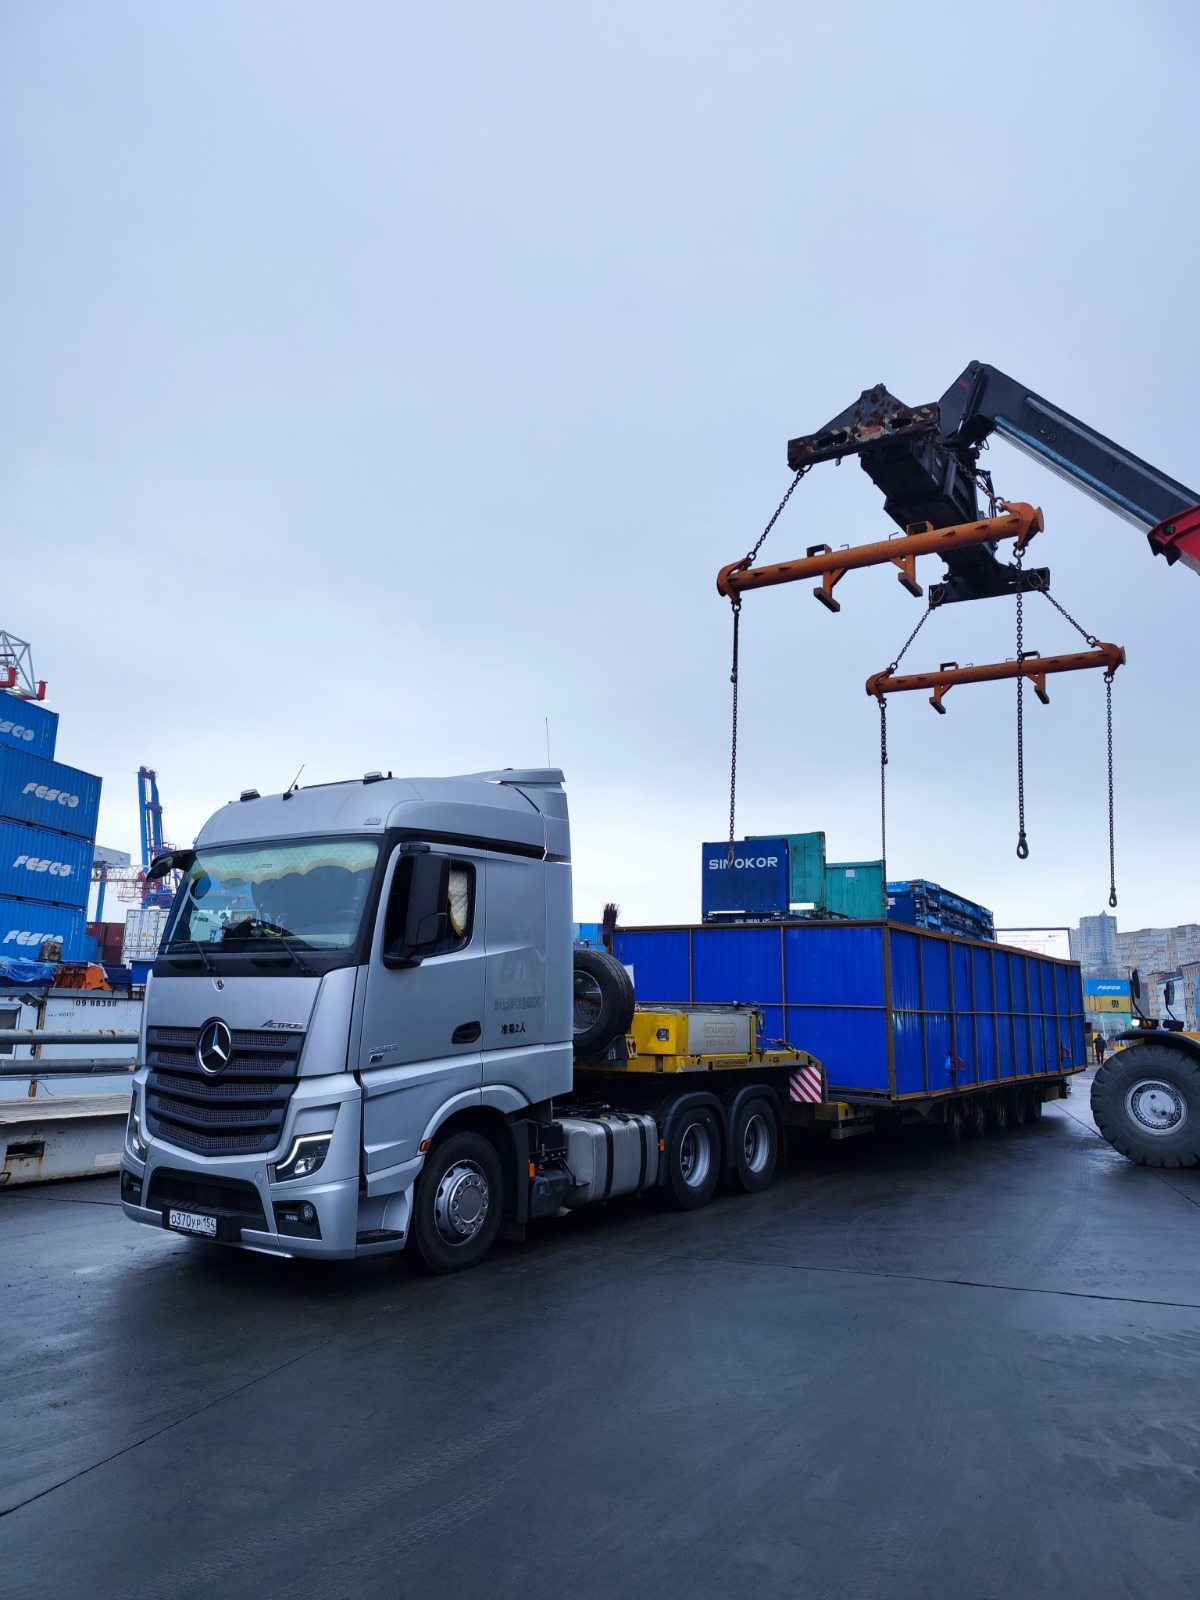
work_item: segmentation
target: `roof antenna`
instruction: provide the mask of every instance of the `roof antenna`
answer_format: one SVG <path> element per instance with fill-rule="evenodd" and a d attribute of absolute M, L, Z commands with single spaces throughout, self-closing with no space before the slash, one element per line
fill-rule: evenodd
<path fill-rule="evenodd" d="M 546 755 L 547 768 L 551 767 L 550 745 L 549 726 L 548 715 L 545 719 Z"/>
<path fill-rule="evenodd" d="M 299 785 L 299 779 L 305 767 L 303 762 L 292 783 L 285 793 L 285 798 L 288 797 L 296 791 Z"/>

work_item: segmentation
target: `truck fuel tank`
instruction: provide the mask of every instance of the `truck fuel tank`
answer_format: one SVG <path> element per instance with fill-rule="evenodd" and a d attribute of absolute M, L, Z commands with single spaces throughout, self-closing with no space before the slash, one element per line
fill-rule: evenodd
<path fill-rule="evenodd" d="M 573 1182 L 562 1203 L 573 1209 L 623 1194 L 637 1192 L 657 1182 L 659 1154 L 659 1132 L 653 1116 L 613 1111 L 594 1117 L 562 1117 L 558 1119 L 566 1137 L 568 1165 Z"/>

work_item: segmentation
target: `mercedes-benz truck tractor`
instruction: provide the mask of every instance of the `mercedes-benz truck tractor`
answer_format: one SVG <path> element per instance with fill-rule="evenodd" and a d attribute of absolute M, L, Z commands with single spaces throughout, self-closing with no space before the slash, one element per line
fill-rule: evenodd
<path fill-rule="evenodd" d="M 821 1066 L 803 1052 L 762 1041 L 758 1013 L 731 1005 L 635 1013 L 631 979 L 604 951 L 573 950 L 569 815 L 560 771 L 501 771 L 452 778 L 403 780 L 380 775 L 264 796 L 250 789 L 207 821 L 192 850 L 161 859 L 155 870 L 180 874 L 169 923 L 149 980 L 121 1176 L 123 1210 L 136 1222 L 281 1256 L 341 1259 L 413 1247 L 430 1270 L 447 1272 L 479 1262 L 500 1232 L 520 1238 L 529 1220 L 654 1187 L 685 1209 L 704 1205 L 721 1179 L 749 1193 L 771 1182 L 790 1108 L 822 1099 Z"/>

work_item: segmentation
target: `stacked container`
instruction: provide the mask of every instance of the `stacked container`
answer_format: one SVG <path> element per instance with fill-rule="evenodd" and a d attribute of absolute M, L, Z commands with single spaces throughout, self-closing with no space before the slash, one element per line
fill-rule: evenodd
<path fill-rule="evenodd" d="M 0 695 L 0 955 L 37 959 L 45 940 L 61 941 L 63 960 L 77 960 L 87 951 L 85 927 L 101 785 L 100 778 L 54 761 L 58 718 L 39 704 L 3 691 Z"/>
<path fill-rule="evenodd" d="M 957 895 L 928 880 L 910 880 L 887 883 L 888 920 L 920 928 L 988 941 L 995 941 L 994 914 L 986 907 Z"/>

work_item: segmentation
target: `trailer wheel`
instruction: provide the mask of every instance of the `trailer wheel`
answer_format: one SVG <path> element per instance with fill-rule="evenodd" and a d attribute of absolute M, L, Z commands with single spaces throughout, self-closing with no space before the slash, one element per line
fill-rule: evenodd
<path fill-rule="evenodd" d="M 1024 1126 L 1027 1120 L 1027 1108 L 1028 1102 L 1027 1091 L 1023 1086 L 1018 1086 L 1012 1091 L 1009 1112 L 1010 1124 L 1018 1128 Z"/>
<path fill-rule="evenodd" d="M 717 1185 L 720 1165 L 720 1131 L 717 1118 L 709 1107 L 700 1105 L 686 1110 L 676 1118 L 667 1142 L 666 1157 L 666 1189 L 676 1207 L 686 1210 L 698 1209 L 708 1203 Z"/>
<path fill-rule="evenodd" d="M 573 1042 L 576 1055 L 587 1056 L 601 1052 L 628 1031 L 634 1014 L 634 987 L 624 967 L 605 952 L 580 948 L 573 952 Z"/>
<path fill-rule="evenodd" d="M 765 1097 L 747 1100 L 739 1109 L 730 1133 L 732 1175 L 736 1187 L 746 1194 L 764 1191 L 772 1181 L 779 1155 L 779 1131 L 774 1108 Z"/>
<path fill-rule="evenodd" d="M 1002 1132 L 1009 1127 L 1009 1100 L 1007 1092 L 1003 1090 L 999 1090 L 994 1093 L 988 1114 L 989 1126 L 993 1131 Z"/>
<path fill-rule="evenodd" d="M 988 1130 L 988 1113 L 986 1100 L 983 1095 L 976 1095 L 970 1100 L 966 1115 L 966 1133 L 974 1138 L 982 1138 Z"/>
<path fill-rule="evenodd" d="M 957 1143 L 962 1140 L 966 1121 L 966 1115 L 962 1099 L 957 1097 L 946 1102 L 944 1106 L 944 1119 L 939 1130 L 942 1141 L 948 1143 Z"/>
<path fill-rule="evenodd" d="M 490 1141 L 480 1134 L 465 1131 L 451 1134 L 430 1151 L 416 1185 L 412 1235 L 423 1264 L 434 1274 L 449 1274 L 478 1264 L 490 1250 L 500 1225 L 503 1200 L 503 1174 L 499 1156 Z"/>
<path fill-rule="evenodd" d="M 1160 1044 L 1135 1044 L 1115 1054 L 1097 1070 L 1091 1092 L 1091 1110 L 1101 1134 L 1117 1151 L 1138 1164 L 1167 1168 L 1182 1168 L 1200 1165 L 1200 1063 L 1184 1051 Z"/>
<path fill-rule="evenodd" d="M 1030 1086 L 1028 1102 L 1029 1121 L 1034 1124 L 1042 1119 L 1044 1105 L 1043 1096 L 1043 1089 L 1041 1085 Z"/>

